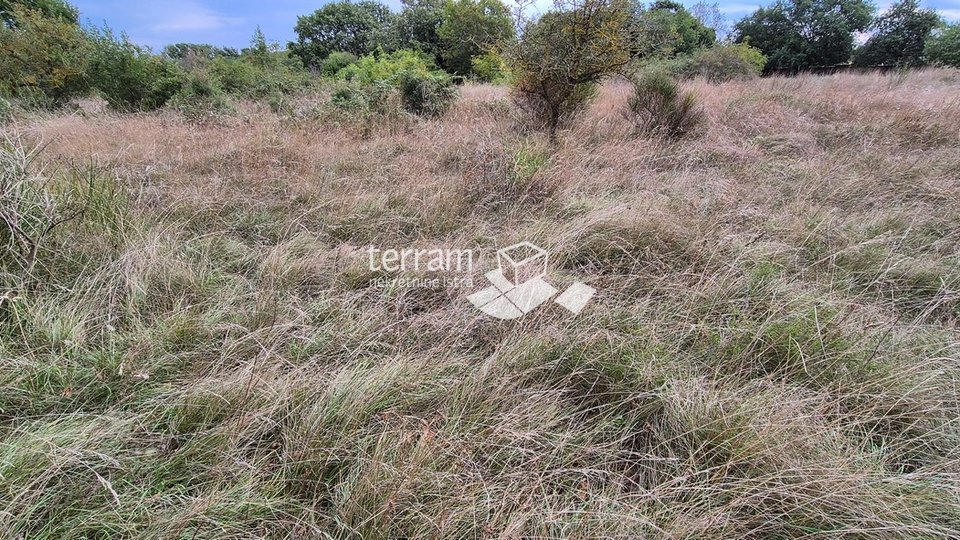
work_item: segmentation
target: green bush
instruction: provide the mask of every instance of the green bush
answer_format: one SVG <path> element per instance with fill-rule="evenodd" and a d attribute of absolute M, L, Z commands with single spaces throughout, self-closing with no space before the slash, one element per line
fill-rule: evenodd
<path fill-rule="evenodd" d="M 743 43 L 719 45 L 699 50 L 693 54 L 682 56 L 667 60 L 654 60 L 645 64 L 645 69 L 649 70 L 665 72 L 676 78 L 687 79 L 695 77 L 702 77 L 713 83 L 718 83 L 733 80 L 742 80 L 757 77 L 762 71 L 766 61 L 765 56 L 757 49 Z"/>
<path fill-rule="evenodd" d="M 236 57 L 219 57 L 210 61 L 207 67 L 211 77 L 216 80 L 223 91 L 233 95 L 255 98 L 264 98 L 276 93 L 291 94 L 307 88 L 311 82 L 311 77 L 298 60 L 290 58 L 284 52 L 276 51 L 253 53 L 245 51 L 243 55 Z"/>
<path fill-rule="evenodd" d="M 471 62 L 471 70 L 476 79 L 482 82 L 499 83 L 504 82 L 507 77 L 507 67 L 503 57 L 494 52 L 487 52 L 487 53 L 474 57 Z"/>
<path fill-rule="evenodd" d="M 171 99 L 169 104 L 188 118 L 195 121 L 209 119 L 217 114 L 231 109 L 230 103 L 223 91 L 218 85 L 218 81 L 207 74 L 202 73 L 190 73 L 186 78 L 181 88 Z"/>
<path fill-rule="evenodd" d="M 941 66 L 947 66 L 960 67 L 960 23 L 956 23 L 934 31 L 933 35 L 927 42 L 925 46 L 925 54 L 929 63 Z"/>
<path fill-rule="evenodd" d="M 670 138 L 680 138 L 693 133 L 704 123 L 706 116 L 702 108 L 698 106 L 695 94 L 682 92 L 678 83 L 667 74 L 660 71 L 649 71 L 642 74 L 634 84 L 634 91 L 628 101 L 628 115 L 640 131 Z"/>
<path fill-rule="evenodd" d="M 341 70 L 349 66 L 357 61 L 357 57 L 349 52 L 331 52 L 322 63 L 321 72 L 324 76 L 332 77 L 337 75 Z"/>
<path fill-rule="evenodd" d="M 183 87 L 185 75 L 176 63 L 168 59 L 152 55 L 149 50 L 140 47 L 130 42 L 126 36 L 116 37 L 110 29 L 94 29 L 89 32 L 93 48 L 88 73 L 90 82 L 108 102 L 112 107 L 122 110 L 152 110 L 163 106 Z"/>
<path fill-rule="evenodd" d="M 339 106 L 355 106 L 363 102 L 365 110 L 375 111 L 379 109 L 374 102 L 385 97 L 384 93 L 391 89 L 399 91 L 399 96 L 403 109 L 411 113 L 423 116 L 435 116 L 443 113 L 458 95 L 450 77 L 441 71 L 434 69 L 433 64 L 422 55 L 412 51 L 402 50 L 392 53 L 366 56 L 340 70 L 338 77 L 349 84 L 334 93 L 332 102 Z"/>
<path fill-rule="evenodd" d="M 19 98 L 27 105 L 51 107 L 61 105 L 76 96 L 84 94 L 90 89 L 85 74 L 89 50 L 89 45 L 82 32 L 76 25 L 57 18 L 47 18 L 39 11 L 14 7 L 10 12 L 17 22 L 15 27 L 0 26 L 0 94 Z"/>

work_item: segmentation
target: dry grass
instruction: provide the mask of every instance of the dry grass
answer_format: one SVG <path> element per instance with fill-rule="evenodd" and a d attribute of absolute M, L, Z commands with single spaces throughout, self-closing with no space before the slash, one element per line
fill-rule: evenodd
<path fill-rule="evenodd" d="M 57 186 L 73 169 L 99 171 L 83 218 L 52 231 L 29 274 L 4 265 L 0 286 L 0 536 L 14 538 L 547 538 L 954 538 L 960 535 L 959 317 L 960 313 L 960 73 L 932 69 L 907 76 L 847 75 L 693 85 L 709 117 L 704 135 L 679 141 L 637 137 L 622 113 L 630 88 L 613 82 L 557 146 L 522 128 L 502 88 L 467 85 L 458 104 L 441 119 L 407 122 L 367 133 L 314 116 L 308 99 L 281 116 L 252 103 L 219 121 L 196 126 L 173 113 L 116 116 L 106 112 L 19 118 L 2 129 L 27 141 L 46 142 L 41 173 Z M 577 319 L 547 308 L 512 323 L 482 318 L 465 299 L 472 289 L 373 289 L 362 247 L 451 246 L 491 250 L 527 238 L 552 252 L 556 284 L 582 277 L 601 293 Z"/>

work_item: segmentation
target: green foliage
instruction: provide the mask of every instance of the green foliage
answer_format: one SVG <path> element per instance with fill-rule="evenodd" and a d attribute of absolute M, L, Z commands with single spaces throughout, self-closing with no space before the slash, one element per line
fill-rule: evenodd
<path fill-rule="evenodd" d="M 443 66 L 446 70 L 459 75 L 468 75 L 472 67 L 472 59 L 504 44 L 515 37 L 513 22 L 509 9 L 499 0 L 450 0 L 443 6 L 443 20 L 437 32 L 440 40 Z"/>
<path fill-rule="evenodd" d="M 634 90 L 628 101 L 629 116 L 641 131 L 670 138 L 680 138 L 695 132 L 705 121 L 706 115 L 702 108 L 697 105 L 696 97 L 693 93 L 681 91 L 679 84 L 668 75 L 659 71 L 649 71 L 642 74 L 634 84 Z"/>
<path fill-rule="evenodd" d="M 90 30 L 90 39 L 93 46 L 88 74 L 91 83 L 109 103 L 112 107 L 122 110 L 152 110 L 163 106 L 182 88 L 185 73 L 173 61 L 153 55 L 149 51 L 134 44 L 125 36 L 116 37 L 109 28 Z"/>
<path fill-rule="evenodd" d="M 494 52 L 490 52 L 474 57 L 471 61 L 471 71 L 475 79 L 482 82 L 500 83 L 506 79 L 508 70 L 505 60 L 502 56 Z"/>
<path fill-rule="evenodd" d="M 56 19 L 69 24 L 78 25 L 79 12 L 76 8 L 63 0 L 0 0 L 0 24 L 7 27 L 14 27 L 19 25 L 19 19 L 18 10 L 38 12 L 42 18 Z"/>
<path fill-rule="evenodd" d="M 221 57 L 238 57 L 240 54 L 236 49 L 227 47 L 227 48 L 220 47 L 209 44 L 181 43 L 178 43 L 165 46 L 161 54 L 165 57 L 183 62 L 189 62 L 192 60 L 210 60 Z"/>
<path fill-rule="evenodd" d="M 188 118 L 195 121 L 202 121 L 231 108 L 223 89 L 219 85 L 219 81 L 203 72 L 195 72 L 187 75 L 182 87 L 170 100 L 170 106 L 178 110 Z"/>
<path fill-rule="evenodd" d="M 9 11 L 17 19 L 16 27 L 0 26 L 0 90 L 0 94 L 21 98 L 33 105 L 52 106 L 61 105 L 73 97 L 86 93 L 89 87 L 85 74 L 90 47 L 84 35 L 75 24 L 56 18 L 44 17 L 41 11 L 24 9 L 18 6 Z"/>
<path fill-rule="evenodd" d="M 605 77 L 617 72 L 629 62 L 631 46 L 630 21 L 631 12 L 628 3 L 615 0 L 588 0 L 579 3 L 562 6 L 560 10 L 548 12 L 537 21 L 525 26 L 518 42 L 507 51 L 507 60 L 512 75 L 515 99 L 520 107 L 527 111 L 534 121 L 547 130 L 552 140 L 556 139 L 557 130 L 583 108 L 593 92 L 595 85 Z"/>
<path fill-rule="evenodd" d="M 646 10 L 639 10 L 634 17 L 632 24 L 635 36 L 634 55 L 642 57 L 667 57 L 691 53 L 700 48 L 712 46 L 716 41 L 716 31 L 706 26 L 679 3 L 669 0 L 659 0 Z"/>
<path fill-rule="evenodd" d="M 421 116 L 440 116 L 452 105 L 457 96 L 457 91 L 448 76 L 439 72 L 424 73 L 419 71 L 409 70 L 400 73 L 397 81 L 397 85 L 400 91 L 404 107 L 408 111 Z"/>
<path fill-rule="evenodd" d="M 723 44 L 708 48 L 698 50 L 693 54 L 666 60 L 655 61 L 648 63 L 646 67 L 653 67 L 679 78 L 702 77 L 713 83 L 718 83 L 732 80 L 747 79 L 755 77 L 762 73 L 766 59 L 760 51 L 741 42 L 740 44 Z"/>
<path fill-rule="evenodd" d="M 441 58 L 441 42 L 438 31 L 444 20 L 444 10 L 445 0 L 402 0 L 403 8 L 393 21 L 388 32 L 385 45 L 389 50 L 398 49 L 407 49 L 420 51 L 439 62 Z"/>
<path fill-rule="evenodd" d="M 430 61 L 421 53 L 405 50 L 401 50 L 392 53 L 366 56 L 347 66 L 338 73 L 338 78 L 351 83 L 333 95 L 333 103 L 343 106 L 353 107 L 359 104 L 367 106 L 384 97 L 384 93 L 391 89 L 398 90 L 404 110 L 418 115 L 431 116 L 440 114 L 446 110 L 456 97 L 456 91 L 449 76 L 435 68 Z"/>
<path fill-rule="evenodd" d="M 927 42 L 925 48 L 925 52 L 928 62 L 935 65 L 960 67 L 960 22 L 940 28 L 934 31 L 932 36 Z"/>
<path fill-rule="evenodd" d="M 901 0 L 882 15 L 876 18 L 870 28 L 875 32 L 865 44 L 856 50 L 853 59 L 854 64 L 863 66 L 884 65 L 891 65 L 915 67 L 925 65 L 924 50 L 925 43 L 935 28 L 941 24 L 941 19 L 934 10 L 920 8 L 918 0 Z"/>
<path fill-rule="evenodd" d="M 735 43 L 747 43 L 759 49 L 768 58 L 767 69 L 800 69 L 819 66 L 829 66 L 848 62 L 853 51 L 854 33 L 868 29 L 874 7 L 866 0 L 779 0 L 772 7 L 759 9 L 735 25 Z"/>
<path fill-rule="evenodd" d="M 347 52 L 359 56 L 373 53 L 381 43 L 394 16 L 384 4 L 371 0 L 364 0 L 357 3 L 344 0 L 327 4 L 310 15 L 299 17 L 295 29 L 298 36 L 297 41 L 289 44 L 291 53 L 301 58 L 305 66 L 318 68 L 322 66 L 322 61 L 333 51 Z"/>
<path fill-rule="evenodd" d="M 321 73 L 326 76 L 334 76 L 343 69 L 357 61 L 357 56 L 346 52 L 335 51 L 329 54 L 322 64 Z"/>

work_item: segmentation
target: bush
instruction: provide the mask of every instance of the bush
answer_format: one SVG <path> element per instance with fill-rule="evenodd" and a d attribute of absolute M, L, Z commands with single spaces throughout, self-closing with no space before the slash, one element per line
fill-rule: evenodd
<path fill-rule="evenodd" d="M 441 71 L 434 69 L 432 63 L 422 55 L 412 51 L 402 50 L 395 53 L 366 56 L 340 70 L 338 77 L 351 83 L 334 94 L 333 104 L 337 105 L 366 103 L 365 110 L 375 111 L 379 109 L 373 101 L 382 98 L 386 89 L 398 89 L 403 109 L 411 113 L 424 116 L 433 116 L 441 114 L 451 105 L 457 94 L 450 77 Z"/>
<path fill-rule="evenodd" d="M 471 70 L 477 80 L 482 82 L 499 83 L 505 81 L 507 77 L 507 67 L 503 57 L 494 52 L 489 52 L 473 58 L 471 62 Z"/>
<path fill-rule="evenodd" d="M 691 55 L 679 57 L 671 60 L 655 61 L 647 64 L 647 68 L 666 72 L 677 78 L 685 78 L 702 77 L 713 83 L 754 78 L 761 74 L 767 58 L 758 50 L 745 44 L 728 44 L 702 49 Z"/>
<path fill-rule="evenodd" d="M 457 97 L 457 89 L 452 85 L 450 77 L 436 72 L 424 74 L 416 71 L 404 71 L 398 76 L 397 83 L 402 97 L 404 108 L 408 111 L 421 116 L 438 116 L 443 114 L 450 106 Z"/>
<path fill-rule="evenodd" d="M 185 74 L 176 63 L 168 59 L 152 55 L 149 50 L 140 47 L 130 42 L 126 36 L 117 37 L 108 29 L 93 29 L 90 33 L 93 49 L 88 73 L 91 84 L 96 88 L 112 107 L 122 110 L 152 110 L 163 106 L 184 86 Z"/>
<path fill-rule="evenodd" d="M 76 25 L 57 18 L 45 18 L 40 11 L 28 10 L 17 7 L 9 11 L 18 23 L 15 27 L 0 26 L 0 94 L 19 98 L 29 105 L 51 107 L 61 105 L 76 96 L 84 94 L 90 89 L 85 74 L 89 50 L 89 46 L 82 32 Z"/>
<path fill-rule="evenodd" d="M 668 75 L 660 71 L 650 71 L 642 74 L 634 84 L 634 91 L 628 101 L 628 115 L 642 132 L 673 138 L 680 138 L 695 132 L 704 122 L 706 118 L 705 112 L 697 105 L 695 94 L 681 92 L 679 84 Z"/>
<path fill-rule="evenodd" d="M 191 120 L 200 121 L 210 118 L 221 112 L 231 110 L 230 104 L 216 80 L 211 78 L 206 73 L 192 73 L 187 76 L 182 88 L 170 99 L 170 105 Z"/>
<path fill-rule="evenodd" d="M 322 63 L 321 72 L 324 76 L 332 77 L 335 76 L 343 69 L 357 61 L 357 56 L 347 52 L 340 52 L 338 51 L 330 53 Z"/>
<path fill-rule="evenodd" d="M 925 48 L 925 54 L 929 63 L 941 66 L 947 66 L 960 67 L 960 23 L 956 23 L 937 30 L 927 42 Z"/>

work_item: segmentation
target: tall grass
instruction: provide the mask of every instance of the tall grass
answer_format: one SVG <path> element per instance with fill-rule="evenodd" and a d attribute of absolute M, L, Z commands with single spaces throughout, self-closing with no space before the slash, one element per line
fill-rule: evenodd
<path fill-rule="evenodd" d="M 363 133 L 305 117 L 294 123 L 259 104 L 239 103 L 240 122 L 195 126 L 170 111 L 132 116 L 97 113 L 19 117 L 4 129 L 3 178 L 28 179 L 36 191 L 4 191 L 3 211 L 43 217 L 48 200 L 85 210 L 47 233 L 31 270 L 9 250 L 0 263 L 0 535 L 12 538 L 598 538 L 954 538 L 960 535 L 958 285 L 960 118 L 956 72 L 931 69 L 889 86 L 880 75 L 847 75 L 694 85 L 708 116 L 699 138 L 638 137 L 624 115 L 631 88 L 610 84 L 557 146 L 518 125 L 503 88 L 470 85 L 445 117 L 418 120 L 413 130 Z M 491 250 L 526 238 L 551 250 L 551 282 L 586 281 L 600 292 L 577 318 L 547 307 L 513 323 L 485 319 L 464 299 L 474 289 L 380 289 L 372 287 L 363 247 L 452 246 Z"/>

